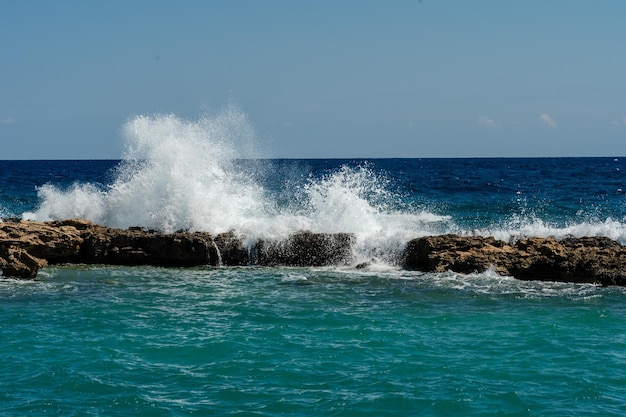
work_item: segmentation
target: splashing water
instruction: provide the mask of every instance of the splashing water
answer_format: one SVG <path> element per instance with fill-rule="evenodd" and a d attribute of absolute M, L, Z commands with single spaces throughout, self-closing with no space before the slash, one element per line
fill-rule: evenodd
<path fill-rule="evenodd" d="M 254 134 L 246 116 L 235 107 L 231 106 L 214 116 L 206 115 L 195 121 L 183 120 L 173 115 L 139 116 L 129 121 L 124 129 L 128 144 L 124 159 L 115 172 L 115 180 L 105 188 L 91 184 L 76 184 L 64 190 L 48 184 L 39 188 L 40 207 L 34 212 L 23 214 L 26 219 L 42 221 L 69 218 L 81 218 L 112 227 L 141 226 L 170 232 L 180 229 L 198 230 L 216 233 L 234 230 L 253 240 L 257 238 L 280 238 L 299 230 L 355 233 L 360 246 L 367 252 L 390 246 L 398 247 L 411 238 L 434 232 L 429 226 L 450 218 L 426 212 L 403 211 L 393 208 L 395 197 L 388 189 L 388 180 L 376 175 L 367 165 L 351 168 L 346 166 L 319 179 L 310 178 L 306 184 L 285 191 L 293 195 L 288 205 L 279 207 L 255 178 L 260 174 L 247 171 L 235 162 L 238 158 L 254 156 Z"/>
<path fill-rule="evenodd" d="M 403 194 L 394 191 L 394 181 L 365 162 L 359 165 L 345 165 L 330 171 L 291 182 L 282 176 L 267 183 L 266 165 L 249 163 L 257 158 L 253 130 L 246 116 L 233 105 L 215 114 L 207 114 L 196 120 L 185 120 L 173 115 L 137 116 L 123 127 L 127 143 L 123 160 L 114 171 L 112 183 L 105 185 L 78 183 L 66 189 L 47 184 L 38 189 L 40 204 L 34 212 L 23 213 L 26 219 L 42 221 L 71 218 L 83 218 L 106 226 L 122 228 L 138 226 L 170 232 L 183 229 L 220 233 L 234 229 L 252 243 L 257 239 L 279 239 L 301 230 L 332 233 L 341 232 L 352 233 L 356 236 L 355 261 L 377 259 L 385 263 L 393 261 L 409 239 L 429 235 L 451 233 L 492 236 L 505 241 L 526 236 L 606 236 L 626 244 L 625 221 L 609 217 L 589 218 L 578 216 L 555 222 L 540 217 L 522 200 L 507 216 L 481 219 L 480 214 L 489 210 L 477 210 L 476 222 L 430 211 L 431 203 L 415 204 L 405 201 Z M 456 213 L 445 208 L 438 212 Z"/>
<path fill-rule="evenodd" d="M 39 191 L 41 205 L 35 213 L 27 213 L 24 217 L 42 221 L 55 219 L 79 217 L 114 227 L 144 226 L 170 232 L 179 229 L 221 231 L 240 227 L 241 220 L 252 217 L 264 212 L 262 191 L 243 173 L 234 171 L 232 161 L 237 154 L 235 146 L 251 140 L 252 130 L 244 115 L 231 107 L 214 117 L 205 116 L 196 121 L 186 121 L 172 115 L 161 115 L 152 117 L 138 116 L 125 125 L 128 147 L 124 160 L 117 170 L 115 181 L 102 191 L 92 184 L 77 184 L 65 191 L 50 185 L 42 186 Z"/>
<path fill-rule="evenodd" d="M 614 240 L 623 245 L 626 244 L 626 225 L 622 222 L 609 218 L 603 221 L 584 221 L 563 225 L 565 226 L 551 224 L 541 219 L 531 217 L 523 221 L 505 225 L 501 227 L 482 231 L 481 235 L 491 235 L 498 239 L 506 241 L 535 236 L 540 237 L 553 237 L 557 239 L 562 239 L 571 236 L 577 237 L 588 236 L 600 236 L 607 237 Z"/>
<path fill-rule="evenodd" d="M 362 259 L 375 258 L 388 262 L 392 260 L 410 239 L 444 231 L 441 225 L 448 225 L 450 217 L 437 215 L 426 211 L 414 211 L 406 207 L 394 208 L 398 203 L 398 195 L 389 191 L 390 181 L 378 175 L 366 165 L 353 168 L 343 166 L 338 171 L 323 178 L 319 181 L 311 181 L 304 187 L 310 211 L 309 217 L 312 229 L 325 232 L 348 231 L 357 235 L 356 250 Z"/>

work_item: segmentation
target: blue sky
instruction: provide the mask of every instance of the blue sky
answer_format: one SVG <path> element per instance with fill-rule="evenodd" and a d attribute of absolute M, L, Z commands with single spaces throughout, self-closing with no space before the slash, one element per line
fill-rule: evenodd
<path fill-rule="evenodd" d="M 61 159 L 120 158 L 123 152 L 122 125 L 135 115 L 172 114 L 194 120 L 208 109 L 217 110 L 234 101 L 246 113 L 256 132 L 258 144 L 269 157 L 321 158 L 336 157 L 615 156 L 626 156 L 626 0 L 505 1 L 236 1 L 22 1 L 0 3 L 0 159 Z"/>

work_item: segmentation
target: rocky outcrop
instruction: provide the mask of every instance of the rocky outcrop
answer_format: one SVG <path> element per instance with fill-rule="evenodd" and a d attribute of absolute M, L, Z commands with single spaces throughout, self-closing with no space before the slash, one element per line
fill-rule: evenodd
<path fill-rule="evenodd" d="M 188 266 L 204 265 L 221 266 L 261 265 L 318 266 L 349 262 L 353 237 L 348 234 L 320 234 L 308 232 L 298 233 L 283 241 L 259 241 L 249 248 L 244 245 L 244 238 L 232 231 L 214 236 L 208 233 L 181 231 L 169 234 L 135 227 L 126 230 L 109 228 L 81 220 L 68 220 L 43 223 L 17 220 L 0 222 L 0 268 L 5 277 L 34 278 L 38 269 L 48 264 L 71 263 L 123 265 Z"/>
<path fill-rule="evenodd" d="M 82 242 L 81 233 L 87 226 L 87 222 L 77 221 L 63 222 L 41 223 L 13 221 L 0 222 L 0 269 L 5 277 L 34 278 L 39 269 L 49 263 L 75 262 L 76 255 Z"/>
<path fill-rule="evenodd" d="M 99 227 L 95 227 L 85 233 L 76 256 L 76 260 L 83 263 L 93 263 L 123 265 L 187 266 L 204 265 L 217 265 L 219 257 L 217 248 L 212 243 L 212 237 L 206 234 L 184 233 L 165 234 L 153 231 L 146 231 L 134 228 L 128 230 L 110 229 Z"/>
<path fill-rule="evenodd" d="M 39 269 L 47 265 L 47 261 L 45 259 L 37 258 L 29 254 L 25 249 L 13 246 L 9 246 L 5 248 L 0 248 L 0 269 L 5 277 L 30 278 L 35 278 L 36 275 Z"/>
<path fill-rule="evenodd" d="M 443 235 L 420 238 L 411 241 L 407 244 L 403 257 L 403 266 L 408 269 L 437 272 L 453 271 L 463 273 L 482 272 L 492 267 L 498 274 L 512 276 L 519 279 L 588 283 L 595 283 L 603 285 L 626 285 L 626 249 L 613 240 L 603 237 L 567 238 L 559 241 L 552 238 L 537 238 L 521 239 L 514 243 L 508 243 L 489 237 L 465 237 L 453 235 Z"/>
<path fill-rule="evenodd" d="M 345 233 L 328 234 L 324 233 L 298 232 L 283 240 L 261 240 L 251 244 L 244 243 L 246 239 L 233 231 L 216 235 L 206 233 L 181 231 L 169 234 L 136 228 L 126 230 L 109 228 L 81 220 L 67 220 L 42 223 L 16 220 L 0 222 L 0 269 L 5 277 L 34 278 L 40 268 L 50 264 L 71 263 L 125 265 L 190 266 L 202 265 L 225 266 L 259 265 L 266 266 L 314 266 L 345 265 L 353 263 L 352 250 L 355 236 Z M 521 239 L 515 242 L 503 242 L 491 237 L 443 235 L 415 239 L 407 243 L 400 265 L 407 269 L 437 272 L 453 271 L 463 273 L 482 272 L 490 268 L 499 274 L 527 280 L 540 280 L 593 283 L 605 285 L 626 285 L 626 249 L 611 239 L 600 237 L 568 238 L 561 240 L 546 238 Z"/>
<path fill-rule="evenodd" d="M 322 266 L 348 264 L 352 261 L 352 246 L 354 239 L 353 235 L 344 233 L 330 234 L 319 234 L 306 231 L 294 234 L 285 240 L 275 241 L 260 241 L 255 245 L 258 265 L 271 266 L 281 265 L 290 266 Z"/>

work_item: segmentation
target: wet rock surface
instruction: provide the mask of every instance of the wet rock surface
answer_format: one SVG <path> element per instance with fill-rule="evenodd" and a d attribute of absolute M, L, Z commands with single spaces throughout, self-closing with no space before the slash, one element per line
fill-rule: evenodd
<path fill-rule="evenodd" d="M 249 249 L 244 244 L 245 238 L 232 231 L 214 236 L 208 233 L 181 231 L 169 234 L 133 227 L 126 230 L 109 228 L 81 220 L 70 220 L 47 222 L 37 222 L 13 220 L 0 222 L 0 267 L 4 277 L 34 278 L 40 268 L 49 264 L 73 263 L 121 265 L 149 265 L 179 267 L 204 265 L 219 266 L 239 266 L 255 264 L 269 266 L 318 266 L 348 263 L 351 255 L 352 234 L 320 234 L 308 232 L 297 233 L 283 241 L 259 241 Z"/>
<path fill-rule="evenodd" d="M 354 239 L 353 235 L 345 233 L 328 234 L 324 233 L 314 233 L 306 231 L 293 234 L 287 240 L 273 241 L 259 241 L 255 248 L 258 265 L 275 266 L 281 265 L 290 266 L 315 266 L 346 265 L 352 261 L 352 246 Z"/>
<path fill-rule="evenodd" d="M 13 220 L 0 222 L 0 269 L 4 277 L 34 278 L 40 268 L 50 264 L 73 263 L 123 265 L 147 265 L 180 267 L 206 265 L 219 266 L 240 266 L 251 265 L 274 266 L 312 266 L 349 265 L 353 262 L 352 249 L 356 237 L 346 233 L 326 233 L 298 232 L 283 240 L 261 241 L 247 245 L 244 237 L 233 231 L 216 235 L 207 233 L 182 231 L 168 234 L 140 228 L 119 229 L 109 228 L 81 220 L 38 222 Z M 499 274 L 526 280 L 542 280 L 600 284 L 605 285 L 626 285 L 626 248 L 606 237 L 586 237 L 558 240 L 550 238 L 529 238 L 510 243 L 490 237 L 449 235 L 416 238 L 407 243 L 400 262 L 403 268 L 431 272 L 481 273 L 491 268 Z"/>
<path fill-rule="evenodd" d="M 594 283 L 604 285 L 626 285 L 626 248 L 609 238 L 595 237 L 568 238 L 561 240 L 550 238 L 533 238 L 521 239 L 513 243 L 504 242 L 491 237 L 465 237 L 454 235 L 442 235 L 414 239 L 408 243 L 404 252 L 402 264 L 403 268 L 432 272 L 440 272 L 451 271 L 463 273 L 483 272 L 492 267 L 498 274 L 526 280 L 540 280 L 585 283 Z"/>

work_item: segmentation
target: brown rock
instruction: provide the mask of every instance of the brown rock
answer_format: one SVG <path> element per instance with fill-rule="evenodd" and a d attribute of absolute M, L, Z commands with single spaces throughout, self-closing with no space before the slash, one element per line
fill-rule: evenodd
<path fill-rule="evenodd" d="M 232 231 L 214 236 L 207 233 L 181 231 L 171 234 L 167 234 L 135 227 L 125 230 L 109 228 L 81 220 L 65 220 L 45 223 L 23 221 L 11 222 L 0 222 L 0 255 L 4 276 L 34 277 L 39 267 L 47 263 L 96 263 L 120 265 L 144 265 L 177 266 L 211 265 L 240 266 L 258 262 L 265 265 L 320 266 L 349 262 L 353 237 L 347 234 L 319 234 L 308 232 L 297 233 L 282 242 L 259 242 L 252 250 L 244 246 L 244 238 Z"/>
<path fill-rule="evenodd" d="M 30 279 L 35 278 L 39 269 L 47 265 L 47 262 L 43 259 L 37 258 L 31 255 L 25 250 L 21 248 L 12 246 L 4 247 L 5 248 L 0 247 L 0 269 L 4 277 L 13 277 Z"/>
<path fill-rule="evenodd" d="M 508 261 L 513 255 L 513 248 L 501 241 L 497 241 L 492 237 L 485 238 L 479 237 L 462 237 L 455 235 L 443 235 L 420 238 L 413 240 L 408 243 L 403 256 L 403 268 L 437 272 L 444 272 L 450 270 L 463 273 L 483 272 L 492 266 L 501 274 L 506 274 L 508 270 Z"/>
<path fill-rule="evenodd" d="M 403 267 L 410 269 L 438 272 L 451 271 L 463 273 L 482 272 L 491 267 L 499 274 L 513 276 L 520 279 L 589 283 L 596 283 L 604 285 L 626 285 L 626 249 L 616 242 L 604 237 L 567 238 L 561 241 L 551 238 L 532 238 L 519 240 L 515 245 L 496 240 L 492 237 L 464 237 L 453 235 L 445 235 L 420 238 L 410 241 L 406 247 L 403 258 Z"/>
<path fill-rule="evenodd" d="M 47 264 L 68 263 L 95 263 L 129 265 L 191 266 L 198 265 L 250 265 L 319 266 L 349 264 L 352 260 L 353 235 L 342 233 L 335 234 L 299 232 L 282 241 L 260 241 L 252 248 L 245 247 L 244 238 L 233 231 L 215 236 L 205 233 L 180 232 L 169 234 L 137 228 L 126 230 L 108 228 L 82 220 L 66 220 L 52 222 L 0 221 L 0 267 L 4 275 L 33 279 L 39 269 Z M 604 285 L 626 285 L 626 249 L 614 241 L 601 237 L 568 238 L 559 241 L 549 238 L 528 238 L 510 244 L 490 237 L 465 237 L 453 235 L 443 235 L 415 239 L 407 243 L 401 264 L 404 268 L 435 272 L 454 271 L 463 273 L 482 272 L 492 267 L 497 273 L 523 279 L 598 283 Z"/>
<path fill-rule="evenodd" d="M 83 239 L 79 230 L 72 226 L 63 224 L 32 222 L 19 221 L 21 222 L 0 222 L 0 243 L 4 245 L 8 245 L 23 249 L 35 257 L 45 259 L 52 263 L 71 262 L 73 261 Z"/>

